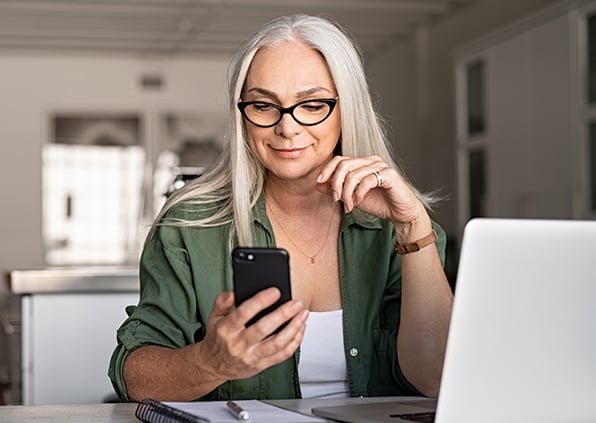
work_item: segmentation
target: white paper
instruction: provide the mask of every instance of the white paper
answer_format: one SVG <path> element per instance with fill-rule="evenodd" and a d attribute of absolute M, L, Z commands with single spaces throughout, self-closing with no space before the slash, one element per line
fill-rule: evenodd
<path fill-rule="evenodd" d="M 256 400 L 242 400 L 234 402 L 250 414 L 250 423 L 303 423 L 326 422 L 327 420 L 287 410 Z M 186 412 L 208 418 L 211 423 L 238 423 L 242 421 L 236 418 L 235 416 L 227 406 L 225 401 L 202 401 L 198 402 L 165 402 L 164 404 Z"/>

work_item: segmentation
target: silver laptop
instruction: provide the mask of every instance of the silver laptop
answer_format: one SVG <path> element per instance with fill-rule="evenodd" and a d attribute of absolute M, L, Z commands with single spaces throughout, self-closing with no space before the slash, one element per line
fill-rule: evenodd
<path fill-rule="evenodd" d="M 375 403 L 366 402 L 342 406 L 313 408 L 313 414 L 346 422 L 363 422 L 434 421 L 438 423 L 499 422 L 596 422 L 596 221 L 539 220 L 521 219 L 473 219 L 465 228 L 458 272 L 454 305 L 439 397 L 435 416 L 428 412 L 429 404 L 406 404 L 408 410 L 403 410 L 400 401 Z"/>

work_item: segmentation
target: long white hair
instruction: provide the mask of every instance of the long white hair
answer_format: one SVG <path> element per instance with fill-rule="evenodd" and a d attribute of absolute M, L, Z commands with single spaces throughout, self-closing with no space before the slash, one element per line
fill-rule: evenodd
<path fill-rule="evenodd" d="M 266 175 L 265 169 L 255 157 L 248 146 L 243 118 L 237 107 L 251 63 L 257 51 L 264 47 L 274 47 L 286 41 L 300 41 L 316 50 L 324 57 L 335 85 L 341 104 L 341 154 L 352 157 L 379 156 L 390 166 L 399 170 L 389 151 L 388 142 L 382 121 L 374 109 L 364 71 L 361 53 L 357 45 L 339 25 L 325 18 L 300 14 L 275 19 L 267 23 L 262 29 L 247 40 L 232 59 L 229 69 L 229 113 L 230 119 L 224 138 L 224 149 L 220 161 L 203 175 L 172 195 L 161 210 L 149 235 L 151 237 L 156 225 L 169 224 L 184 226 L 215 226 L 231 223 L 229 246 L 236 241 L 241 245 L 253 245 L 252 233 L 253 207 L 262 193 Z M 194 220 L 163 219 L 170 208 L 183 202 L 196 203 L 213 210 L 204 217 Z M 422 201 L 428 205 L 429 198 L 418 193 Z"/>

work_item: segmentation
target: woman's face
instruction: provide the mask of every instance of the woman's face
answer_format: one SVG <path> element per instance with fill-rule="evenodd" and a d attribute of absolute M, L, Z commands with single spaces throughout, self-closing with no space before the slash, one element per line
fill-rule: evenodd
<path fill-rule="evenodd" d="M 263 48 L 257 52 L 249 69 L 243 93 L 242 101 L 260 101 L 274 104 L 286 108 L 305 100 L 327 99 L 337 97 L 337 93 L 326 63 L 321 54 L 300 42 L 285 42 L 274 48 Z M 332 157 L 334 149 L 339 139 L 341 130 L 339 101 L 335 108 L 326 120 L 314 126 L 304 126 L 297 122 L 289 113 L 283 114 L 281 120 L 276 125 L 266 128 L 257 126 L 245 120 L 249 145 L 254 154 L 269 172 L 279 178 L 284 179 L 316 178 L 322 165 Z"/>

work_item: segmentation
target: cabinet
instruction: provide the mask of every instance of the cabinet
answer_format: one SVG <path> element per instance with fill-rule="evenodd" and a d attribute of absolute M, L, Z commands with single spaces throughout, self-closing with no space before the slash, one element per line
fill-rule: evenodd
<path fill-rule="evenodd" d="M 101 403 L 115 398 L 107 373 L 110 358 L 116 343 L 116 330 L 126 317 L 125 306 L 138 304 L 138 277 L 135 270 L 124 272 L 80 271 L 48 271 L 12 272 L 12 291 L 21 296 L 22 342 L 21 354 L 22 400 L 24 405 Z"/>
<path fill-rule="evenodd" d="M 101 403 L 114 395 L 107 373 L 110 356 L 116 344 L 116 330 L 125 318 L 125 306 L 138 303 L 138 294 L 126 293 L 95 293 L 91 294 L 39 294 L 27 295 L 22 298 L 22 327 L 23 333 L 22 368 L 23 404 L 27 405 L 50 404 Z"/>

